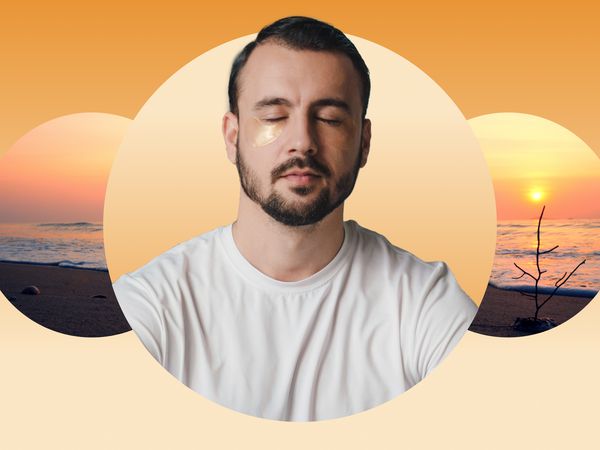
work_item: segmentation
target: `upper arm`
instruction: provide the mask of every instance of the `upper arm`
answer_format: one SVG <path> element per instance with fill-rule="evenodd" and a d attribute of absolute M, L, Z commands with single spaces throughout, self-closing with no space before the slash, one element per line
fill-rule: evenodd
<path fill-rule="evenodd" d="M 435 268 L 424 281 L 419 298 L 415 301 L 412 320 L 413 324 L 409 328 L 412 332 L 411 340 L 413 345 L 412 366 L 415 371 L 414 375 L 416 383 L 429 374 L 450 352 L 458 343 L 470 325 L 478 309 L 473 302 L 463 291 L 444 263 L 437 263 Z"/>
<path fill-rule="evenodd" d="M 164 318 L 155 295 L 140 281 L 128 274 L 119 278 L 113 285 L 114 290 L 119 304 L 125 316 L 131 327 L 154 358 L 162 364 L 163 363 L 164 333 Z"/>

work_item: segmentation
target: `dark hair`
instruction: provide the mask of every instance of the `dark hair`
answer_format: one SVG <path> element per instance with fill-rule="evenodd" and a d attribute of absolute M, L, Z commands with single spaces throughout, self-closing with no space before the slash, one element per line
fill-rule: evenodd
<path fill-rule="evenodd" d="M 311 18 L 299 16 L 294 16 L 281 19 L 263 28 L 258 34 L 255 40 L 246 45 L 236 57 L 232 65 L 228 84 L 229 106 L 231 112 L 238 115 L 238 77 L 255 47 L 267 41 L 274 42 L 296 50 L 307 50 L 331 52 L 344 54 L 349 58 L 360 76 L 362 90 L 361 94 L 363 106 L 363 119 L 366 114 L 370 93 L 370 81 L 369 70 L 360 54 L 352 42 L 338 29 L 324 22 Z"/>

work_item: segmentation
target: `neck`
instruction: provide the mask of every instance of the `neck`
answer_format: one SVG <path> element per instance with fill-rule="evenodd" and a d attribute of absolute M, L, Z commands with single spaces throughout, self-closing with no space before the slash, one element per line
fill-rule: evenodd
<path fill-rule="evenodd" d="M 267 276 L 280 281 L 298 281 L 309 277 L 324 268 L 335 256 L 341 247 L 344 239 L 343 216 L 343 204 L 317 223 L 310 225 L 297 227 L 287 226 L 276 221 L 267 214 L 255 203 L 249 199 L 242 192 L 238 214 L 238 219 L 233 225 L 232 232 L 235 243 L 242 255 L 255 267 Z"/>

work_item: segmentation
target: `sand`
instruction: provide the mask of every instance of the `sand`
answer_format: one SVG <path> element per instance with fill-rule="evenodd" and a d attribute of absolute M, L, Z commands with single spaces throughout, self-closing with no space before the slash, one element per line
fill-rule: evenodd
<path fill-rule="evenodd" d="M 515 331 L 512 326 L 517 317 L 533 317 L 535 313 L 535 303 L 533 299 L 526 297 L 515 291 L 500 289 L 488 285 L 477 315 L 469 329 L 475 332 L 492 336 L 509 337 L 530 335 L 530 333 Z M 555 295 L 540 311 L 539 318 L 550 318 L 559 325 L 568 320 L 579 312 L 593 299 L 591 298 Z M 544 295 L 542 299 L 548 297 Z"/>
<path fill-rule="evenodd" d="M 108 272 L 29 264 L 7 263 L 0 263 L 0 290 L 18 310 L 37 323 L 55 331 L 75 336 L 92 337 L 108 336 L 131 330 L 119 307 L 113 292 Z M 32 284 L 40 289 L 40 295 L 28 295 L 20 293 L 24 288 Z"/>

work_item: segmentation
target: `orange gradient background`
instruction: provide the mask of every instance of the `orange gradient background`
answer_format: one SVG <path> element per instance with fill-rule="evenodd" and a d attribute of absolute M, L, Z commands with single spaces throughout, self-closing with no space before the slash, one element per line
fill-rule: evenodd
<path fill-rule="evenodd" d="M 46 330 L 18 314 L 6 301 L 0 301 L 0 356 L 3 368 L 0 386 L 0 448 L 281 448 L 467 448 L 594 448 L 598 444 L 597 406 L 600 401 L 600 360 L 597 356 L 600 340 L 600 304 L 596 299 L 581 313 L 557 329 L 539 335 L 511 341 L 468 333 L 454 352 L 424 381 L 401 397 L 370 411 L 344 419 L 311 424 L 279 423 L 243 416 L 211 403 L 187 389 L 157 365 L 132 333 L 94 340 L 66 336 Z M 92 110 L 133 117 L 152 92 L 175 71 L 206 50 L 237 37 L 253 33 L 272 20 L 288 14 L 306 14 L 330 21 L 346 32 L 366 38 L 399 53 L 430 75 L 453 99 L 468 118 L 499 111 L 517 111 L 540 115 L 563 125 L 584 140 L 598 154 L 600 147 L 599 109 L 600 49 L 599 4 L 585 0 L 562 3 L 506 1 L 496 5 L 482 2 L 448 2 L 392 3 L 377 0 L 357 5 L 318 1 L 202 4 L 174 1 L 156 5 L 141 3 L 122 4 L 109 0 L 101 4 L 74 2 L 16 2 L 3 5 L 0 15 L 0 155 L 35 125 L 65 114 Z"/>

